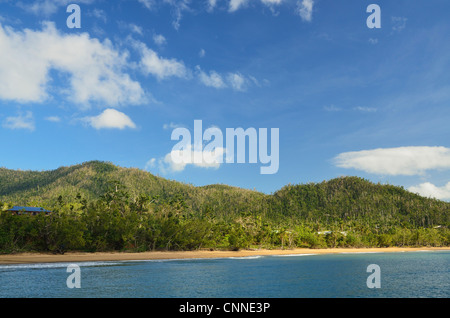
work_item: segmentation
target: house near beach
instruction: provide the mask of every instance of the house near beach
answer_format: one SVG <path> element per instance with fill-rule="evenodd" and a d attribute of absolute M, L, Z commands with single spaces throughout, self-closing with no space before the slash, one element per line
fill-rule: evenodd
<path fill-rule="evenodd" d="M 5 211 L 10 212 L 14 215 L 24 215 L 28 214 L 33 215 L 41 215 L 39 214 L 49 215 L 53 212 L 48 210 L 41 208 L 43 207 L 33 207 L 19 206 L 15 206 L 12 208 Z"/>

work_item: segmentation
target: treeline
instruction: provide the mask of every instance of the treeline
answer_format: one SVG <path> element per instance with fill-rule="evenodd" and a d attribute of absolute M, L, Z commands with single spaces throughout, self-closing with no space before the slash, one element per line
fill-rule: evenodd
<path fill-rule="evenodd" d="M 85 196 L 80 192 L 73 196 L 58 195 L 51 205 L 43 206 L 54 211 L 50 216 L 12 215 L 6 211 L 12 203 L 0 203 L 0 253 L 10 253 L 24 251 L 45 251 L 57 253 L 68 251 L 126 251 L 177 250 L 212 249 L 283 248 L 305 247 L 311 248 L 352 247 L 425 246 L 449 246 L 450 239 L 448 203 L 422 198 L 399 188 L 372 184 L 360 178 L 339 178 L 328 182 L 299 186 L 288 186 L 271 196 L 226 186 L 188 187 L 178 192 L 167 188 L 156 195 L 131 191 L 120 181 L 112 181 L 106 184 L 106 190 L 96 199 Z"/>

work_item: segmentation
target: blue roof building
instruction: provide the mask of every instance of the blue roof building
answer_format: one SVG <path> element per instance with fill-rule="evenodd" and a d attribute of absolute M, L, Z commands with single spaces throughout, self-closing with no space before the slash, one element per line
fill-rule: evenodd
<path fill-rule="evenodd" d="M 12 213 L 17 215 L 26 214 L 37 215 L 43 213 L 46 215 L 48 215 L 52 213 L 52 211 L 47 210 L 40 207 L 34 207 L 18 206 L 14 206 L 14 207 L 6 211 L 12 212 Z"/>

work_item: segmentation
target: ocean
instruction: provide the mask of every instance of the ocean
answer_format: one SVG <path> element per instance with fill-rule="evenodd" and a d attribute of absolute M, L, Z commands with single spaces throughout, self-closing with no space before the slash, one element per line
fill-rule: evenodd
<path fill-rule="evenodd" d="M 234 258 L 95 262 L 0 265 L 0 298 L 7 298 L 448 298 L 450 294 L 450 251 L 425 251 L 419 252 L 325 254 L 319 255 L 306 254 L 302 255 L 262 256 Z M 69 265 L 76 265 L 73 270 Z"/>

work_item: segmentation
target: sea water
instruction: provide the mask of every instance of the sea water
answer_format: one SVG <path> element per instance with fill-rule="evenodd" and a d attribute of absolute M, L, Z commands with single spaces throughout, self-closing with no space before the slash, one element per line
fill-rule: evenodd
<path fill-rule="evenodd" d="M 167 260 L 91 262 L 6 265 L 0 265 L 0 298 L 69 298 L 73 297 L 82 298 L 217 298 L 376 298 L 405 298 L 409 297 L 446 298 L 450 297 L 450 251 L 425 251 L 421 252 L 369 253 L 349 253 L 345 254 L 264 256 L 233 258 Z M 371 273 L 366 270 L 371 263 L 379 266 L 380 288 L 369 288 L 367 282 Z M 68 279 L 71 273 L 67 271 L 69 264 L 78 264 L 80 288 L 69 288 Z"/>

